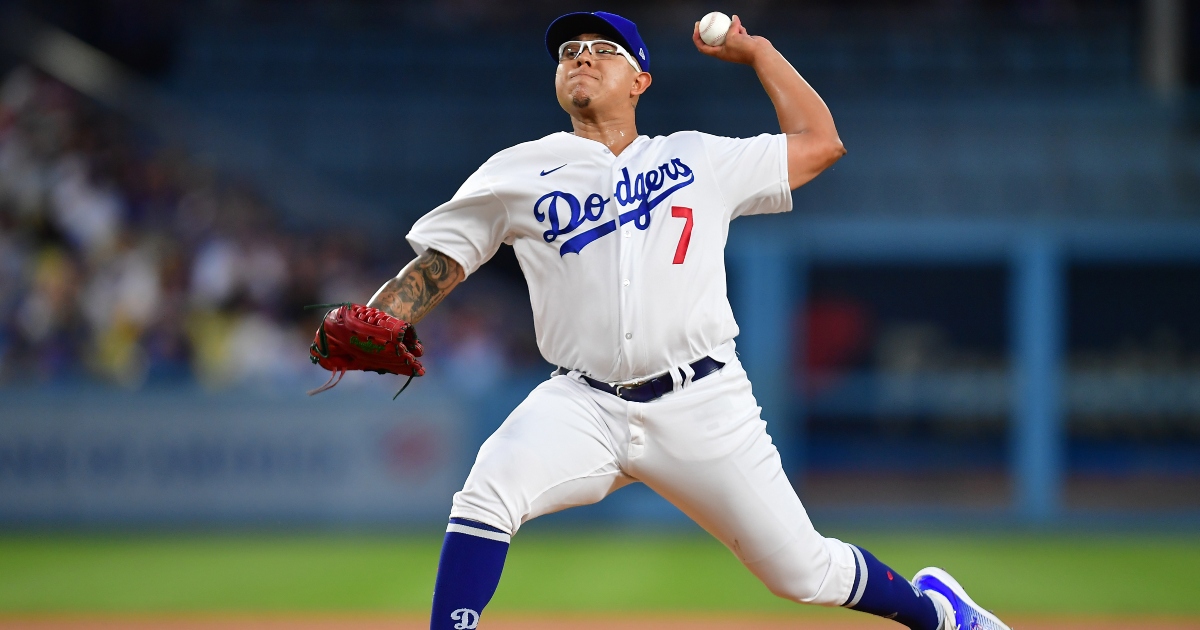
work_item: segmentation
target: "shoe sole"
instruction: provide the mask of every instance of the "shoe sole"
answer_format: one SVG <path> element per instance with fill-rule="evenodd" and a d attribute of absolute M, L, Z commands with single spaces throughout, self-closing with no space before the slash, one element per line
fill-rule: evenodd
<path fill-rule="evenodd" d="M 921 576 L 929 576 L 939 581 L 949 588 L 955 596 L 1000 627 L 1006 630 L 1012 630 L 1009 626 L 1001 621 L 993 614 L 980 606 L 973 601 L 958 582 L 944 570 L 934 567 L 929 567 L 918 572 L 913 579 L 914 584 Z"/>

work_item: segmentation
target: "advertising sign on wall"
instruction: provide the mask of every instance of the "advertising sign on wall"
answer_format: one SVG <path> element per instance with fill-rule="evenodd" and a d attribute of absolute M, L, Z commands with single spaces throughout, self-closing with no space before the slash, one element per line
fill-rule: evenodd
<path fill-rule="evenodd" d="M 351 389 L 311 398 L 298 394 L 279 396 L 250 393 L 212 395 L 190 390 L 134 394 L 110 391 L 74 392 L 5 392 L 5 403 L 0 413 L 0 522 L 147 522 L 218 522 L 247 523 L 328 522 L 369 523 L 441 520 L 448 512 L 451 496 L 461 485 L 474 450 L 457 447 L 463 433 L 464 411 L 432 395 L 406 391 L 404 404 Z"/>

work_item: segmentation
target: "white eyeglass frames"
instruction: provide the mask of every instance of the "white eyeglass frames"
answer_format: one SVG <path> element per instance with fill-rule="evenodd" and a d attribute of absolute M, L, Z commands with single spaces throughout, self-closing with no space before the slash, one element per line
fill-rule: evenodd
<path fill-rule="evenodd" d="M 618 56 L 622 56 L 633 66 L 636 71 L 641 72 L 640 64 L 620 45 L 608 40 L 575 40 L 565 42 L 559 47 L 558 56 L 560 62 L 577 59 L 586 48 L 596 59 L 612 59 Z"/>

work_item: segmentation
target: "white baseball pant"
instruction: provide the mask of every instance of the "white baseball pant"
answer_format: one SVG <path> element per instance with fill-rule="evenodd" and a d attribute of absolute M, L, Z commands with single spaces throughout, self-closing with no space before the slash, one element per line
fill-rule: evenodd
<path fill-rule="evenodd" d="M 727 546 L 775 595 L 798 602 L 832 606 L 845 604 L 850 595 L 857 562 L 849 544 L 818 534 L 784 472 L 741 363 L 735 358 L 718 371 L 692 383 L 676 383 L 675 391 L 648 403 L 632 403 L 588 386 L 576 372 L 554 377 L 536 387 L 482 446 L 463 490 L 455 494 L 451 516 L 474 520 L 514 534 L 525 521 L 563 509 L 598 502 L 612 492 L 637 480 L 645 483 Z"/>

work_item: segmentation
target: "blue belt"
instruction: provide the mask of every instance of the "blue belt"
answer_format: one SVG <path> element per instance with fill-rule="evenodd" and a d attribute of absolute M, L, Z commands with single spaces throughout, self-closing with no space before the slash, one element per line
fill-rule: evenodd
<path fill-rule="evenodd" d="M 635 384 L 614 386 L 581 374 L 585 381 L 592 387 L 631 402 L 643 403 L 652 401 L 674 390 L 673 376 L 669 372 L 657 377 Z M 709 357 L 704 357 L 688 365 L 694 372 L 692 382 L 697 381 L 721 369 L 725 364 Z M 557 373 L 564 374 L 569 371 L 560 367 Z M 678 368 L 682 377 L 684 375 L 682 368 Z"/>

